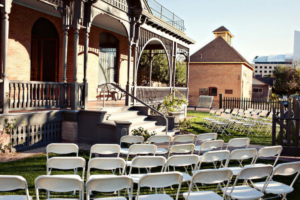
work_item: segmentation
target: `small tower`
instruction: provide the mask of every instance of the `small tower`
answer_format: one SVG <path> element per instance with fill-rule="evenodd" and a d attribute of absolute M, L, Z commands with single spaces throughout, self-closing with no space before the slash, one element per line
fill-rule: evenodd
<path fill-rule="evenodd" d="M 228 29 L 223 26 L 220 27 L 214 31 L 212 32 L 215 34 L 216 38 L 221 36 L 229 45 L 231 45 L 231 41 L 234 36 L 232 35 Z"/>

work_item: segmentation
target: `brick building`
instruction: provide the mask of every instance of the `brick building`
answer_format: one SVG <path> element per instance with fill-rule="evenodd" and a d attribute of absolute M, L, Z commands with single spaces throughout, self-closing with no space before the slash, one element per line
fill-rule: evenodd
<path fill-rule="evenodd" d="M 252 88 L 252 98 L 269 98 L 272 94 L 272 89 L 274 81 L 274 78 L 270 77 L 270 78 L 257 77 L 253 77 Z"/>
<path fill-rule="evenodd" d="M 190 59 L 189 90 L 189 103 L 192 107 L 198 104 L 199 96 L 206 95 L 214 96 L 214 107 L 218 107 L 219 103 L 219 94 L 222 94 L 226 97 L 239 97 L 250 98 L 252 95 L 252 86 L 253 68 L 243 56 L 231 46 L 231 42 L 233 35 L 225 27 L 221 27 L 213 31 L 216 38 L 211 42 L 193 54 Z"/>

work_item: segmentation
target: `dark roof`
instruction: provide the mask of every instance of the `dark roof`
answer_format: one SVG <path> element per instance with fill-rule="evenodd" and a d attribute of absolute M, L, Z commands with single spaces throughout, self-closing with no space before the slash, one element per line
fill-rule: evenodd
<path fill-rule="evenodd" d="M 262 78 L 264 77 L 253 77 L 253 78 L 258 80 L 266 84 L 266 85 L 273 86 L 274 80 L 275 79 L 271 77 L 265 78 L 267 77 Z"/>
<path fill-rule="evenodd" d="M 222 26 L 217 29 L 212 32 L 219 32 L 230 31 L 228 29 L 223 26 Z"/>
<path fill-rule="evenodd" d="M 231 46 L 221 37 L 217 37 L 217 38 L 196 52 L 190 57 L 190 61 L 193 62 L 244 62 L 251 66 L 245 58 L 237 51 Z"/>

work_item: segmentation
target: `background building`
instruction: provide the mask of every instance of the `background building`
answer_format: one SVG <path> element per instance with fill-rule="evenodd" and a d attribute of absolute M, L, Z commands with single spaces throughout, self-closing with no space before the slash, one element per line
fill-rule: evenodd
<path fill-rule="evenodd" d="M 274 78 L 270 78 L 254 77 L 253 80 L 252 85 L 252 98 L 267 98 L 271 96 L 272 94 L 272 89 L 274 81 Z"/>
<path fill-rule="evenodd" d="M 233 37 L 229 30 L 224 27 L 221 27 L 213 32 L 216 38 L 211 42 L 192 55 L 190 59 L 190 71 L 189 75 L 190 79 L 189 92 L 189 104 L 193 106 L 197 105 L 199 100 L 199 96 L 204 95 L 214 96 L 214 107 L 219 107 L 219 94 L 223 94 L 226 97 L 231 97 L 250 98 L 252 95 L 252 84 L 253 70 L 252 65 L 248 63 L 248 61 L 231 46 L 231 41 Z"/>
<path fill-rule="evenodd" d="M 295 31 L 294 38 L 294 64 L 298 65 L 299 68 L 300 66 L 300 31 Z"/>
<path fill-rule="evenodd" d="M 254 75 L 256 76 L 263 77 L 265 76 L 272 75 L 274 70 L 275 69 L 280 65 L 284 65 L 293 66 L 293 55 L 291 54 L 283 54 L 279 55 L 261 56 L 256 56 L 253 61 L 253 66 L 255 70 Z"/>

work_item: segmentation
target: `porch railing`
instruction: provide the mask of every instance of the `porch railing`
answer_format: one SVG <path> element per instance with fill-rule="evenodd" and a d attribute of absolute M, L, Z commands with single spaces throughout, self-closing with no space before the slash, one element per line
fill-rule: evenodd
<path fill-rule="evenodd" d="M 58 7 L 63 7 L 63 0 L 37 0 L 43 2 L 50 5 Z"/>
<path fill-rule="evenodd" d="M 9 110 L 19 110 L 42 109 L 61 108 L 70 106 L 70 97 L 71 85 L 70 83 L 50 82 L 28 81 L 23 81 L 9 80 Z"/>
<path fill-rule="evenodd" d="M 117 8 L 126 12 L 128 12 L 128 7 L 127 0 L 102 0 L 105 2 Z"/>
<path fill-rule="evenodd" d="M 175 97 L 181 97 L 180 93 L 181 94 L 187 99 L 188 99 L 188 88 L 181 87 L 177 87 L 175 88 L 179 93 L 174 94 L 177 96 Z"/>
<path fill-rule="evenodd" d="M 169 95 L 171 92 L 171 88 L 169 87 L 146 87 L 138 86 L 136 89 L 136 97 L 145 103 L 150 103 L 159 102 L 163 101 L 164 97 Z"/>

